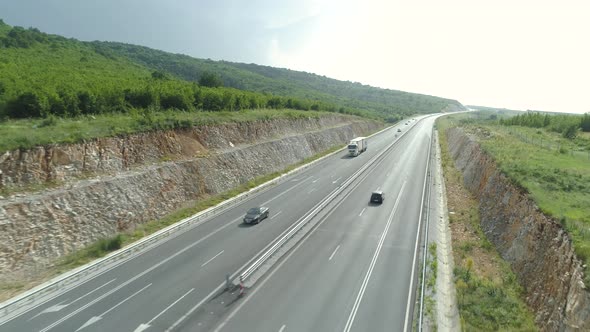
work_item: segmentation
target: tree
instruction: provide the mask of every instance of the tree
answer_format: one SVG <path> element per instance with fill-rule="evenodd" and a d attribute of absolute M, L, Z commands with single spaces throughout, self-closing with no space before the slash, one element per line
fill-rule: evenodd
<path fill-rule="evenodd" d="M 580 124 L 581 130 L 585 132 L 590 132 L 590 115 L 589 113 L 585 113 L 582 118 Z"/>
<path fill-rule="evenodd" d="M 572 139 L 576 138 L 578 129 L 578 125 L 569 125 L 563 133 L 563 137 L 568 139 Z"/>
<path fill-rule="evenodd" d="M 153 71 L 151 75 L 153 79 L 158 80 L 165 80 L 167 79 L 167 75 L 164 72 L 156 70 L 157 71 Z"/>
<path fill-rule="evenodd" d="M 203 109 L 207 111 L 219 111 L 223 109 L 223 96 L 220 92 L 213 90 L 208 90 L 210 91 L 205 91 L 203 97 Z"/>
<path fill-rule="evenodd" d="M 125 99 L 131 106 L 139 108 L 146 108 L 151 105 L 156 103 L 156 96 L 148 89 L 140 90 L 136 90 L 126 89 L 124 92 Z"/>
<path fill-rule="evenodd" d="M 188 110 L 190 107 L 190 103 L 186 100 L 182 94 L 178 93 L 174 94 L 161 95 L 160 99 L 160 106 L 164 109 L 171 109 Z"/>
<path fill-rule="evenodd" d="M 41 98 L 36 93 L 32 92 L 27 92 L 20 95 L 15 99 L 9 102 L 7 109 L 8 116 L 14 118 L 18 118 L 41 117 L 44 113 L 44 106 Z"/>
<path fill-rule="evenodd" d="M 223 86 L 223 82 L 221 78 L 216 74 L 211 72 L 204 72 L 200 79 L 199 80 L 199 85 L 209 87 L 219 87 Z"/>
<path fill-rule="evenodd" d="M 97 102 L 96 97 L 92 94 L 86 91 L 83 91 L 78 93 L 77 98 L 78 96 L 78 108 L 82 113 L 83 114 L 94 114 L 98 113 L 96 107 Z"/>

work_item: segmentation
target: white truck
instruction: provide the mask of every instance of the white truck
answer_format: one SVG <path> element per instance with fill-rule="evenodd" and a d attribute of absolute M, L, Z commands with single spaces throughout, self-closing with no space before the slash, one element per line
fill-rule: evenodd
<path fill-rule="evenodd" d="M 366 137 L 357 137 L 350 141 L 348 145 L 348 149 L 350 157 L 351 156 L 357 156 L 361 153 L 367 150 L 367 141 Z"/>

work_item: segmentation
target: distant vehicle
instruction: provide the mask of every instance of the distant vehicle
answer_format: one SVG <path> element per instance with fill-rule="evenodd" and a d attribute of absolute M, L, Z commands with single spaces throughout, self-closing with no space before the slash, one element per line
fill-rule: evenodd
<path fill-rule="evenodd" d="M 245 224 L 251 224 L 256 223 L 256 224 L 265 219 L 268 218 L 269 214 L 269 208 L 267 207 L 255 207 L 248 210 L 243 220 Z"/>
<path fill-rule="evenodd" d="M 401 132 L 402 131 L 399 127 L 397 130 L 397 132 Z"/>
<path fill-rule="evenodd" d="M 366 137 L 358 137 L 352 140 L 351 140 L 348 146 L 349 155 L 352 156 L 357 156 L 361 153 L 367 150 L 367 141 Z"/>
<path fill-rule="evenodd" d="M 372 203 L 381 204 L 384 200 L 385 196 L 384 192 L 380 191 L 375 191 L 371 193 L 370 203 Z"/>

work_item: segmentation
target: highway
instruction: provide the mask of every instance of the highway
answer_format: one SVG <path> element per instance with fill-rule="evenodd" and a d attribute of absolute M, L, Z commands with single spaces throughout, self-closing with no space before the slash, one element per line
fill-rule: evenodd
<path fill-rule="evenodd" d="M 240 300 L 228 307 L 215 325 L 204 327 L 202 318 L 197 317 L 181 331 L 214 330 L 221 331 L 410 331 L 412 324 L 413 296 L 416 283 L 411 281 L 420 213 L 433 119 L 429 118 L 420 123 L 404 140 L 402 145 L 396 146 L 386 159 L 369 173 L 303 242 L 257 285 Z M 368 201 L 370 192 L 379 188 L 389 195 L 383 205 L 370 205 Z"/>
<path fill-rule="evenodd" d="M 369 139 L 368 151 L 355 158 L 349 158 L 345 151 L 333 155 L 290 179 L 259 194 L 167 241 L 163 242 L 111 269 L 104 271 L 74 288 L 47 301 L 0 325 L 0 331 L 126 331 L 209 330 L 219 325 L 224 331 L 258 331 L 286 329 L 294 330 L 343 329 L 352 314 L 352 330 L 381 330 L 385 327 L 402 326 L 408 303 L 410 271 L 413 258 L 427 150 L 433 119 L 427 117 L 401 138 L 383 163 L 370 172 L 339 206 L 289 258 L 284 260 L 241 299 L 227 292 L 219 295 L 227 274 L 235 276 L 269 244 L 303 216 L 365 163 L 397 138 L 396 128 L 409 129 L 404 123 Z M 244 226 L 241 221 L 246 209 L 258 205 L 269 206 L 271 216 L 258 225 Z M 389 195 L 382 206 L 368 206 L 369 193 L 379 187 Z"/>

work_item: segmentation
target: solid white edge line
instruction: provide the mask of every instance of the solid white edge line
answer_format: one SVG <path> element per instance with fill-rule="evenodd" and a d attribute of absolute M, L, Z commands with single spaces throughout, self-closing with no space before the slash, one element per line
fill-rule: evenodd
<path fill-rule="evenodd" d="M 16 314 L 5 320 L 4 317 L 0 317 L 0 326 L 1 326 L 27 313 L 84 284 L 117 267 L 125 263 L 142 255 L 150 250 L 154 249 L 159 246 L 190 229 L 196 228 L 202 224 L 211 220 L 219 215 L 215 214 L 213 217 L 205 219 L 196 223 L 185 230 L 172 237 L 166 239 L 158 240 L 154 245 L 150 245 L 143 249 L 138 254 L 132 254 L 128 256 L 116 263 L 110 263 L 112 265 L 101 271 L 96 273 L 90 278 L 83 281 L 82 283 L 70 286 L 61 292 L 51 295 L 43 301 L 28 308 L 22 312 Z M 344 147 L 309 163 L 301 166 L 276 178 L 270 180 L 266 183 L 264 183 L 257 187 L 250 190 L 251 191 L 276 181 L 281 177 L 288 176 L 297 172 L 304 172 L 310 167 L 323 161 L 347 149 Z M 32 292 L 38 292 L 40 287 L 49 287 L 48 285 L 53 282 L 56 283 L 55 278 L 22 294 L 0 303 L 0 305 L 5 305 L 13 299 L 20 296 L 23 298 L 32 294 Z M 389 130 L 393 129 L 396 125 L 390 125 L 368 136 L 368 138 L 373 138 Z M 88 265 L 96 264 L 99 260 L 109 259 L 110 256 L 117 256 L 117 251 L 105 257 L 77 268 L 81 270 Z M 250 199 L 264 192 L 264 190 L 241 202 L 236 201 L 236 206 L 243 204 Z M 145 240 L 151 236 L 155 236 L 159 232 L 164 232 L 166 228 L 138 241 Z M 183 220 L 195 217 L 196 215 L 207 212 L 207 209 L 196 214 Z M 174 228 L 175 223 L 167 228 Z M 219 214 L 227 211 L 220 210 Z M 128 249 L 127 247 L 121 250 Z M 71 271 L 66 273 L 73 273 Z"/>
<path fill-rule="evenodd" d="M 240 309 L 250 301 L 254 296 L 268 281 L 297 251 L 315 232 L 328 218 L 331 212 L 321 220 L 310 233 L 306 234 L 304 238 L 299 242 L 276 267 L 267 275 L 262 280 L 244 301 L 239 304 L 217 327 L 213 332 L 219 332 L 237 313 Z M 168 329 L 164 332 L 170 332 L 203 303 L 203 301 L 195 306 Z M 344 196 L 343 200 L 347 198 L 352 192 L 369 174 L 363 176 L 361 181 L 353 185 L 353 189 Z M 223 287 L 222 283 L 218 288 L 211 293 L 206 299 Z"/>
<path fill-rule="evenodd" d="M 109 267 L 105 270 L 99 272 L 90 278 L 77 285 L 68 288 L 63 292 L 53 296 L 30 308 L 29 308 L 24 311 L 13 316 L 6 320 L 0 320 L 0 327 L 16 318 L 21 316 L 48 302 L 53 300 L 57 297 L 82 285 L 130 260 L 134 259 L 159 246 L 171 239 L 185 232 L 179 232 L 179 233 L 171 238 L 170 237 L 164 240 L 159 240 L 155 246 L 149 246 L 145 250 L 141 250 L 139 254 L 133 254 L 120 261 L 120 262 Z M 308 164 L 300 166 L 300 167 L 285 174 L 282 176 L 287 176 L 291 173 L 294 173 L 300 171 L 304 171 L 308 168 L 338 153 L 342 152 L 346 148 L 342 148 L 318 159 Z M 219 215 L 214 215 L 213 217 L 202 220 L 192 225 L 187 230 L 195 228 L 213 219 Z M 383 128 L 383 129 L 368 136 L 369 138 L 377 136 L 393 128 L 394 125 Z M 244 203 L 248 200 L 241 202 L 237 202 L 236 206 Z M 268 181 L 269 183 L 277 180 L 277 178 Z M 220 214 L 227 211 L 221 210 Z M 94 261 L 88 264 L 97 263 Z M 1 303 L 3 304 L 11 300 L 6 301 Z M 255 195 L 250 198 L 256 197 L 258 195 Z M 194 215 L 188 218 L 196 217 Z M 165 232 L 165 229 L 160 230 Z M 204 210 L 199 213 L 205 212 Z M 116 252 L 112 254 L 116 255 Z M 141 239 L 146 240 L 147 238 Z"/>
<path fill-rule="evenodd" d="M 64 321 L 70 318 L 74 315 L 85 309 L 89 306 L 101 300 L 107 296 L 136 280 L 142 276 L 148 273 L 169 261 L 205 240 L 212 236 L 223 229 L 233 224 L 239 218 L 219 228 L 206 236 L 191 244 L 178 251 L 172 255 L 150 267 L 139 274 L 128 280 L 114 289 L 75 311 L 63 317 L 46 328 L 40 331 L 45 332 L 60 324 Z"/>
<path fill-rule="evenodd" d="M 414 279 L 415 268 L 417 255 L 419 240 L 423 209 L 426 187 L 427 183 L 426 183 L 428 171 L 430 163 L 430 159 L 432 143 L 432 132 L 429 142 L 429 147 L 428 151 L 426 167 L 425 166 L 424 182 L 422 196 L 420 212 L 418 221 L 418 225 L 415 246 L 411 271 L 410 284 L 407 301 L 406 312 L 404 323 L 404 332 L 408 332 L 408 324 L 410 309 L 410 302 L 411 302 Z"/>
<path fill-rule="evenodd" d="M 350 331 L 354 322 L 355 317 L 363 297 L 376 263 L 386 237 L 390 226 L 398 206 L 404 190 L 407 181 L 404 181 L 397 198 L 395 204 L 389 217 L 383 232 L 380 238 L 376 249 L 371 261 L 369 268 L 366 273 L 354 303 L 343 331 L 348 332 Z"/>
<path fill-rule="evenodd" d="M 116 280 L 116 278 L 114 278 L 106 283 L 83 295 L 80 297 L 65 305 L 62 307 L 66 307 L 71 305 L 99 290 L 112 282 Z M 51 312 L 42 311 L 28 320 L 29 321 L 41 315 L 42 314 L 49 313 Z M 66 301 L 63 301 L 56 305 L 59 305 Z M 45 309 L 47 310 L 55 306 L 54 304 L 54 306 Z"/>
<path fill-rule="evenodd" d="M 207 261 L 200 266 L 203 267 L 212 261 L 224 252 L 224 250 L 223 250 L 217 254 Z"/>

